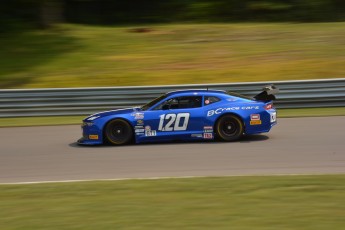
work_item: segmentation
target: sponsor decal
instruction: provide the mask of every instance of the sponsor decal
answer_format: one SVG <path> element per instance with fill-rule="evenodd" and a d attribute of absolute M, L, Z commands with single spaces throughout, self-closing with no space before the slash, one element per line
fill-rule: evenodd
<path fill-rule="evenodd" d="M 156 130 L 152 130 L 150 131 L 145 131 L 145 136 L 156 136 Z"/>
<path fill-rule="evenodd" d="M 251 120 L 250 123 L 250 125 L 261 125 L 262 124 L 261 120 Z"/>
<path fill-rule="evenodd" d="M 240 108 L 243 110 L 255 110 L 253 109 L 258 110 L 259 108 L 259 106 L 245 106 Z"/>
<path fill-rule="evenodd" d="M 204 130 L 204 133 L 213 133 L 213 130 Z"/>
<path fill-rule="evenodd" d="M 136 120 L 139 120 L 144 118 L 144 113 L 133 113 L 130 115 L 134 116 L 135 121 Z"/>
<path fill-rule="evenodd" d="M 89 139 L 92 140 L 98 140 L 99 138 L 99 136 L 97 135 L 89 135 Z"/>
<path fill-rule="evenodd" d="M 202 138 L 204 136 L 201 134 L 191 134 L 191 137 Z"/>
<path fill-rule="evenodd" d="M 149 126 L 145 126 L 145 131 L 151 131 L 151 127 Z"/>
<path fill-rule="evenodd" d="M 250 116 L 251 120 L 260 120 L 260 114 L 251 114 Z"/>
<path fill-rule="evenodd" d="M 140 125 L 141 125 L 145 122 L 142 120 L 137 120 L 137 124 Z"/>
<path fill-rule="evenodd" d="M 203 136 L 204 139 L 212 139 L 213 137 L 213 133 L 204 133 Z"/>
<path fill-rule="evenodd" d="M 135 126 L 135 129 L 144 129 L 144 126 L 140 125 L 142 126 Z"/>
<path fill-rule="evenodd" d="M 276 112 L 274 112 L 270 114 L 270 119 L 271 123 L 276 122 Z"/>
<path fill-rule="evenodd" d="M 250 117 L 251 121 L 250 119 L 250 125 L 261 125 L 262 123 L 262 121 L 260 119 L 260 114 L 251 114 Z"/>
<path fill-rule="evenodd" d="M 137 133 L 135 134 L 139 136 L 140 135 L 144 135 L 144 132 L 140 132 L 142 133 Z"/>
<path fill-rule="evenodd" d="M 213 133 L 213 127 L 211 126 L 204 126 L 204 133 Z"/>
<path fill-rule="evenodd" d="M 236 107 L 220 108 L 214 110 L 210 110 L 207 112 L 207 116 L 213 116 L 215 114 L 221 114 L 223 112 L 230 111 L 247 110 L 258 110 L 259 108 L 259 106 L 245 106 L 241 107 L 235 106 Z"/>
<path fill-rule="evenodd" d="M 135 133 L 142 133 L 146 130 L 142 129 L 137 129 L 136 128 Z"/>
<path fill-rule="evenodd" d="M 229 107 L 227 108 L 219 108 L 215 110 L 209 110 L 207 114 L 207 116 L 213 116 L 215 114 L 220 114 L 224 111 L 229 111 L 240 110 L 240 107 Z"/>

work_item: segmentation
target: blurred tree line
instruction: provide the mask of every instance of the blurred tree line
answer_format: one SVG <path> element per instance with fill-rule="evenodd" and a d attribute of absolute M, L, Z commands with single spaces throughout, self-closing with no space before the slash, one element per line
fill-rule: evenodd
<path fill-rule="evenodd" d="M 343 21 L 345 18 L 345 0 L 1 0 L 0 11 L 0 18 L 1 26 L 0 31 L 5 31 L 17 28 L 21 29 L 35 27 L 46 28 L 56 23 L 65 22 L 69 23 L 100 24 L 104 25 L 115 24 L 163 23 L 168 22 L 231 22 L 254 21 L 291 22 L 312 22 Z"/>

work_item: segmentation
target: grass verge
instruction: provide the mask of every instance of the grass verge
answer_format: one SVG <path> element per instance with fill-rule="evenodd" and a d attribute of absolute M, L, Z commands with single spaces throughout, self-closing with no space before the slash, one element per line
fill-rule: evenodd
<path fill-rule="evenodd" d="M 87 116 L 50 116 L 46 117 L 29 117 L 9 118 L 0 118 L 0 127 L 13 127 L 30 126 L 34 126 L 55 125 L 64 125 L 77 124 L 81 124 L 82 120 Z"/>
<path fill-rule="evenodd" d="M 82 119 L 87 116 L 53 116 L 51 117 L 34 117 L 12 118 L 0 118 L 0 127 L 10 127 L 31 126 L 56 125 L 81 124 Z M 294 117 L 301 117 L 324 116 L 345 116 L 345 107 L 333 107 L 331 108 L 316 108 L 294 109 L 279 109 L 278 113 L 279 118 Z"/>
<path fill-rule="evenodd" d="M 0 88 L 38 88 L 141 85 L 159 85 L 197 83 L 241 82 L 330 78 L 342 78 L 345 74 L 345 45 L 344 41 L 345 33 L 345 21 L 335 23 L 254 23 L 204 24 L 182 24 L 150 25 L 147 33 L 133 33 L 133 27 L 116 27 L 94 26 L 65 24 L 50 30 L 30 31 L 17 34 L 5 34 L 0 37 L 0 49 L 4 58 L 0 58 Z"/>
<path fill-rule="evenodd" d="M 327 229 L 338 230 L 343 229 L 345 222 L 344 216 L 345 204 L 345 175 L 328 175 L 316 176 L 267 176 L 245 177 L 222 177 L 204 178 L 116 181 L 36 184 L 26 185 L 0 185 L 0 221 L 2 229 L 81 229 L 85 230 L 90 229 L 197 229 L 281 229 L 293 229 L 310 230 Z"/>

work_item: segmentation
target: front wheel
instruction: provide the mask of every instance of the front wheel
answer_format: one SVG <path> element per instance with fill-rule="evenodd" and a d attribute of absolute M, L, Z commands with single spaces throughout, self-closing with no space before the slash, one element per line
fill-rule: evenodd
<path fill-rule="evenodd" d="M 216 132 L 219 137 L 222 141 L 234 141 L 239 139 L 242 135 L 244 131 L 244 126 L 241 120 L 241 119 L 236 116 L 232 115 L 223 115 L 218 121 L 216 125 Z"/>
<path fill-rule="evenodd" d="M 105 130 L 105 138 L 110 144 L 115 145 L 121 145 L 129 143 L 132 139 L 133 137 L 133 133 L 132 128 L 130 124 L 124 120 L 118 119 L 114 119 L 116 120 L 112 120 L 106 125 Z"/>

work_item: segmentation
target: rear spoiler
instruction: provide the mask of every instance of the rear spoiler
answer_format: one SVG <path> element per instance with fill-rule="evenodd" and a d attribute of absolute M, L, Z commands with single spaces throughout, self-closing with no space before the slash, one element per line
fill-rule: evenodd
<path fill-rule="evenodd" d="M 274 100 L 276 99 L 275 94 L 276 94 L 280 91 L 279 90 L 276 86 L 272 84 L 273 85 L 265 86 L 263 89 L 263 91 L 255 96 L 254 97 L 255 100 L 260 101 L 268 102 L 269 101 Z"/>

